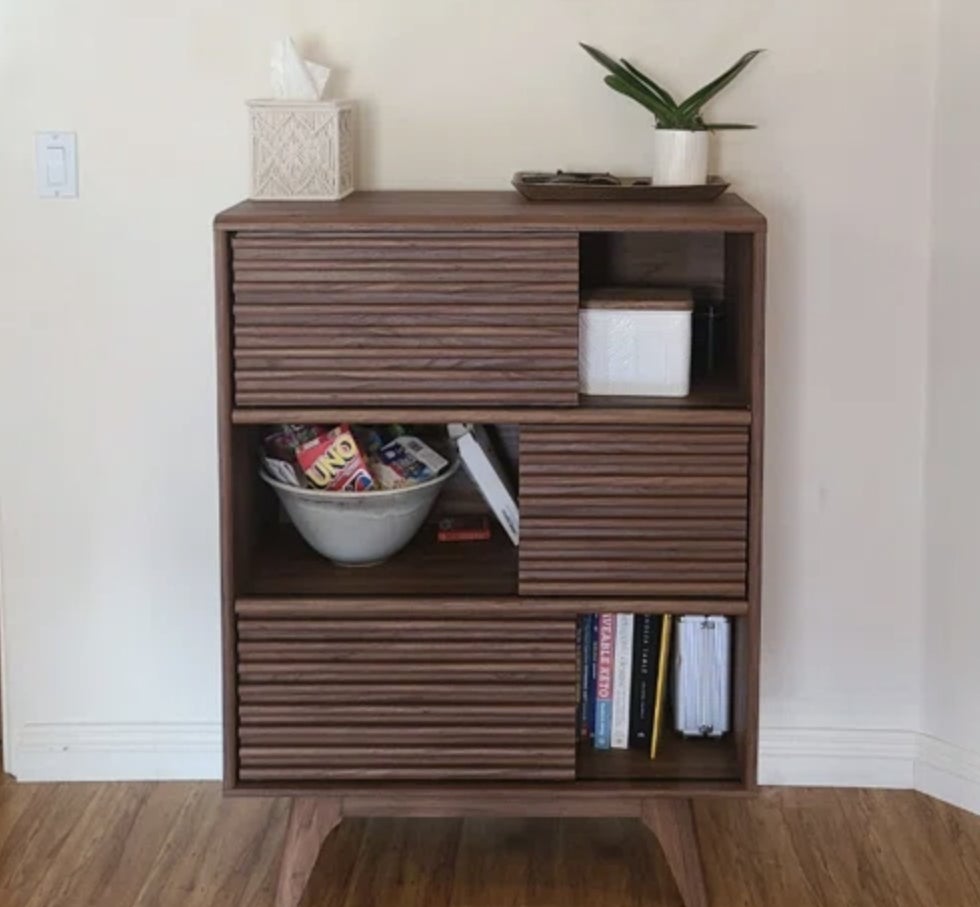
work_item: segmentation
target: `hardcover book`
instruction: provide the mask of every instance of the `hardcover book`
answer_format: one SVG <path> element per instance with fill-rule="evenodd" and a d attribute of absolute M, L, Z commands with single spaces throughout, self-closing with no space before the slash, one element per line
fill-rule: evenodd
<path fill-rule="evenodd" d="M 630 708 L 632 684 L 631 679 L 633 664 L 633 632 L 634 616 L 630 614 L 616 614 L 616 633 L 614 653 L 613 700 L 612 715 L 611 747 L 615 749 L 627 749 L 629 741 Z"/>
<path fill-rule="evenodd" d="M 635 616 L 634 625 L 634 641 L 630 728 L 630 747 L 648 750 L 651 736 L 657 661 L 662 618 L 658 615 L 644 614 Z"/>
<path fill-rule="evenodd" d="M 615 649 L 615 614 L 599 614 L 598 619 L 598 644 L 596 658 L 597 665 L 596 674 L 596 694 L 594 728 L 594 745 L 596 749 L 610 749 L 612 744 L 613 681 Z"/>
<path fill-rule="evenodd" d="M 519 507 L 501 466 L 493 450 L 485 429 L 481 426 L 461 423 L 451 423 L 448 427 L 450 436 L 455 440 L 462 462 L 467 472 L 514 545 L 519 545 Z"/>
<path fill-rule="evenodd" d="M 595 628 L 596 622 L 595 615 L 582 615 L 580 619 L 581 649 L 580 680 L 580 735 L 582 739 L 588 739 L 592 736 L 594 728 L 595 690 L 596 665 L 595 660 Z"/>

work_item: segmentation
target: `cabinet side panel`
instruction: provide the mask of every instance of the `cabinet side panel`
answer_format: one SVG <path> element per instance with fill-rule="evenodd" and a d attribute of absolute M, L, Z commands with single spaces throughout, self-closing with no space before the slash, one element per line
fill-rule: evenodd
<path fill-rule="evenodd" d="M 751 359 L 752 363 L 751 394 L 753 413 L 750 486 L 749 565 L 749 682 L 746 697 L 748 711 L 747 734 L 743 759 L 745 778 L 751 787 L 757 783 L 761 645 L 763 543 L 763 498 L 765 410 L 765 317 L 767 241 L 765 232 L 753 234 L 752 297 L 753 325 Z"/>
<path fill-rule="evenodd" d="M 765 335 L 764 328 L 766 249 L 766 233 L 729 234 L 726 244 L 727 293 L 737 301 L 738 327 L 736 338 L 740 380 L 746 384 L 752 410 L 750 442 L 747 599 L 749 607 L 747 616 L 735 623 L 735 669 L 734 724 L 743 776 L 749 789 L 757 784 L 759 704 L 761 640 L 762 541 L 764 424 Z"/>
<path fill-rule="evenodd" d="M 236 732 L 237 692 L 235 678 L 236 629 L 234 615 L 235 580 L 233 472 L 233 431 L 231 419 L 233 387 L 231 340 L 231 267 L 229 234 L 216 229 L 214 235 L 216 306 L 216 338 L 219 495 L 220 544 L 223 719 L 223 775 L 226 789 L 237 785 L 237 745 Z"/>

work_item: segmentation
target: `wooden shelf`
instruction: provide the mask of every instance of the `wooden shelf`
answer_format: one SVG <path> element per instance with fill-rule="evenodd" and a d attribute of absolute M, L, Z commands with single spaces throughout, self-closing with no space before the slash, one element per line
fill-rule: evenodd
<path fill-rule="evenodd" d="M 578 407 L 533 408 L 433 407 L 323 408 L 236 408 L 231 411 L 231 424 L 236 425 L 263 425 L 291 422 L 318 424 L 408 422 L 422 424 L 445 424 L 451 422 L 470 422 L 482 424 L 579 425 L 621 425 L 625 422 L 638 425 L 685 425 L 744 426 L 752 424 L 753 416 L 744 400 L 738 393 L 720 388 L 699 390 L 687 398 L 639 397 L 581 397 Z"/>
<path fill-rule="evenodd" d="M 733 734 L 717 739 L 685 738 L 669 732 L 663 739 L 657 758 L 652 760 L 642 750 L 595 750 L 590 742 L 582 742 L 578 745 L 576 778 L 580 781 L 627 781 L 702 782 L 739 781 L 740 777 L 737 753 Z"/>
<path fill-rule="evenodd" d="M 406 618 L 437 619 L 450 617 L 483 618 L 490 620 L 575 618 L 584 613 L 681 614 L 709 614 L 736 617 L 748 615 L 748 602 L 735 600 L 600 598 L 593 599 L 548 597 L 536 598 L 465 596 L 439 596 L 428 594 L 422 599 L 407 601 L 403 598 L 354 596 L 307 597 L 292 595 L 288 597 L 249 595 L 236 599 L 235 612 L 238 617 L 296 619 L 347 619 Z M 586 607 L 594 610 L 585 613 Z"/>
<path fill-rule="evenodd" d="M 259 537 L 251 561 L 251 571 L 239 591 L 246 596 L 327 596 L 336 597 L 381 596 L 516 596 L 518 570 L 517 549 L 495 525 L 490 541 L 441 543 L 436 540 L 436 524 L 428 523 L 405 549 L 385 563 L 370 567 L 345 567 L 336 565 L 310 549 L 291 525 L 278 524 Z"/>
<path fill-rule="evenodd" d="M 360 191 L 341 202 L 292 201 L 245 201 L 219 214 L 215 222 L 217 231 L 288 231 L 292 233 L 315 232 L 432 230 L 471 231 L 533 231 L 563 229 L 571 232 L 638 231 L 731 232 L 764 234 L 767 226 L 764 216 L 732 191 L 710 204 L 638 204 L 634 202 L 577 202 L 537 203 L 528 201 L 514 191 L 408 191 Z"/>
<path fill-rule="evenodd" d="M 589 410 L 627 410 L 634 414 L 636 410 L 660 408 L 674 410 L 729 409 L 748 409 L 749 404 L 743 392 L 735 385 L 724 377 L 699 379 L 692 382 L 690 395 L 683 397 L 641 396 L 600 396 L 580 395 L 580 407 Z"/>

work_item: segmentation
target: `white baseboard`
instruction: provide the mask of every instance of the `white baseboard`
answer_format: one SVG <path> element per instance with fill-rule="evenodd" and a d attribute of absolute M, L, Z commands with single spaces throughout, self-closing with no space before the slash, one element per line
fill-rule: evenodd
<path fill-rule="evenodd" d="M 980 755 L 912 731 L 770 727 L 760 730 L 759 780 L 762 785 L 861 787 L 914 789 L 980 815 Z M 25 725 L 14 737 L 8 771 L 24 782 L 75 781 L 219 780 L 221 776 L 221 726 L 217 723 L 50 723 Z"/>
<path fill-rule="evenodd" d="M 911 731 L 808 728 L 769 728 L 760 730 L 759 779 L 763 785 L 805 786 L 868 787 L 909 789 L 913 787 L 918 735 Z"/>
<path fill-rule="evenodd" d="M 765 728 L 760 732 L 759 782 L 764 785 L 865 787 L 913 789 L 976 814 L 980 816 L 980 754 L 958 747 L 928 735 L 909 731 Z"/>
<path fill-rule="evenodd" d="M 215 780 L 221 778 L 221 725 L 216 723 L 53 723 L 25 725 L 16 733 L 11 750 L 11 762 L 5 769 L 20 781 L 127 781 L 160 780 Z"/>
<path fill-rule="evenodd" d="M 957 747 L 939 739 L 924 734 L 919 736 L 918 754 L 915 767 L 914 788 L 923 793 L 974 813 L 980 815 L 980 754 Z"/>

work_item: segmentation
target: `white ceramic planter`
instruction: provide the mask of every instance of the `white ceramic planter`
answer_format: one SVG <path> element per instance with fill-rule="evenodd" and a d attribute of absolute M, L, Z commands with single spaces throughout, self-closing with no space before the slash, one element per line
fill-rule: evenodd
<path fill-rule="evenodd" d="M 673 130 L 658 128 L 654 130 L 653 149 L 653 165 L 652 184 L 656 186 L 678 186 L 701 185 L 707 183 L 710 133 L 706 131 Z"/>

